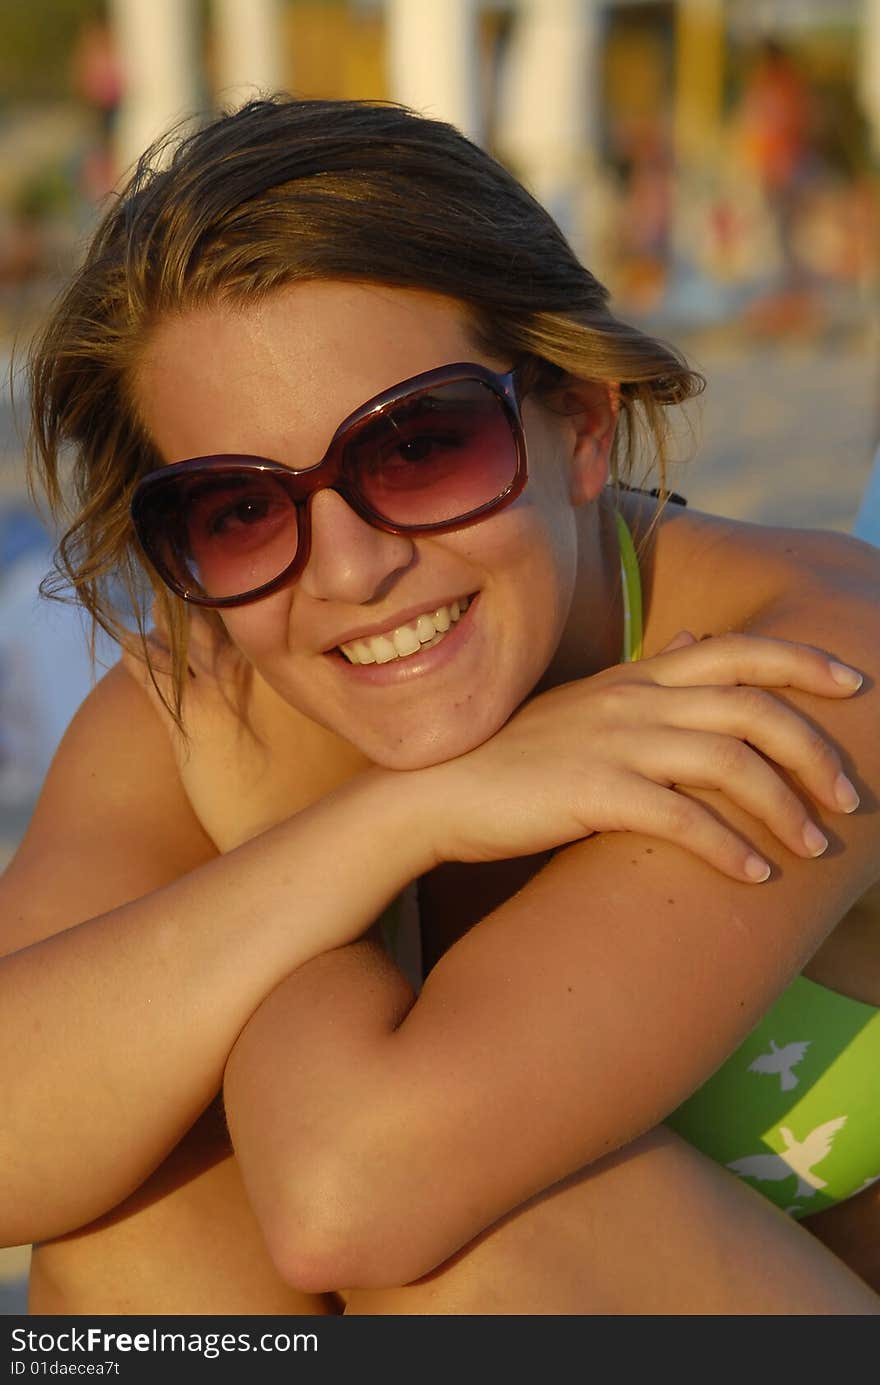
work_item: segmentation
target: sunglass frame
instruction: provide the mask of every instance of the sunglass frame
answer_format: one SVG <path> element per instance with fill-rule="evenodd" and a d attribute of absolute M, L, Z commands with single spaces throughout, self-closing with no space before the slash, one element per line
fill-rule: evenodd
<path fill-rule="evenodd" d="M 365 402 L 340 422 L 323 457 L 311 467 L 295 470 L 275 460 L 246 454 L 219 454 L 191 458 L 151 471 L 137 483 L 130 505 L 130 515 L 143 556 L 165 585 L 188 604 L 215 609 L 232 608 L 252 603 L 297 580 L 308 560 L 311 546 L 310 501 L 319 490 L 334 489 L 366 522 L 386 533 L 432 535 L 470 527 L 510 504 L 522 492 L 527 480 L 527 456 L 518 385 L 519 366 L 506 373 L 497 373 L 478 363 L 457 362 L 412 376 Z M 420 525 L 393 523 L 378 513 L 363 498 L 355 480 L 346 474 L 344 461 L 346 449 L 360 431 L 407 398 L 440 386 L 474 380 L 487 387 L 497 398 L 509 424 L 516 451 L 515 473 L 501 494 L 459 517 Z M 150 537 L 149 503 L 164 491 L 176 491 L 179 479 L 197 479 L 200 475 L 235 474 L 253 470 L 276 477 L 296 507 L 299 541 L 293 559 L 276 577 L 244 593 L 219 598 L 204 595 L 181 582 Z"/>

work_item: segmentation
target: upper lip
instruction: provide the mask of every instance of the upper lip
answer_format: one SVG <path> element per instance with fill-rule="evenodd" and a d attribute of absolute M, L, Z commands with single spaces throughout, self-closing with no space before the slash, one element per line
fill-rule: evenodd
<path fill-rule="evenodd" d="M 389 635 L 392 631 L 417 619 L 420 615 L 429 614 L 444 606 L 449 606 L 455 601 L 469 599 L 470 593 L 458 593 L 451 596 L 415 603 L 395 614 L 371 625 L 360 625 L 343 632 L 321 652 L 330 652 L 344 644 L 381 635 Z"/>

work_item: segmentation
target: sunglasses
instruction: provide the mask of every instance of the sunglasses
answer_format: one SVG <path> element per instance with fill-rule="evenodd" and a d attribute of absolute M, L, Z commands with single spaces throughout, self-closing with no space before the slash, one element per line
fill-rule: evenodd
<path fill-rule="evenodd" d="M 132 521 L 143 552 L 166 585 L 181 598 L 198 606 L 225 608 L 250 603 L 298 579 L 310 553 L 310 500 L 320 489 L 334 489 L 369 525 L 392 534 L 434 535 L 475 524 L 512 502 L 527 483 L 526 452 L 515 371 L 499 375 L 478 364 L 460 363 L 443 366 L 408 379 L 365 402 L 339 425 L 322 459 L 311 467 L 294 470 L 276 461 L 251 456 L 219 455 L 190 459 L 152 471 L 137 484 L 131 504 Z"/>

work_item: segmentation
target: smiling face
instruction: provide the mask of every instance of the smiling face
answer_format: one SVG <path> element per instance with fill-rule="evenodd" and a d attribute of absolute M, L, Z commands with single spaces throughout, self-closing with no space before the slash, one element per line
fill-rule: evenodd
<path fill-rule="evenodd" d="M 333 490 L 321 490 L 311 501 L 311 553 L 299 581 L 253 603 L 221 613 L 230 640 L 286 702 L 353 744 L 376 763 L 399 769 L 423 767 L 463 753 L 492 736 L 549 670 L 569 617 L 579 566 L 579 502 L 592 499 L 604 481 L 610 430 L 572 414 L 552 413 L 532 397 L 522 405 L 530 468 L 527 489 L 509 507 L 468 528 L 432 536 L 394 535 L 372 527 Z M 365 401 L 407 378 L 452 362 L 470 361 L 506 372 L 513 362 L 492 360 L 479 352 L 460 304 L 422 291 L 321 281 L 296 285 L 244 306 L 213 305 L 165 321 L 152 333 L 135 380 L 140 412 L 164 461 L 234 453 L 262 456 L 299 470 L 320 461 L 340 421 Z"/>

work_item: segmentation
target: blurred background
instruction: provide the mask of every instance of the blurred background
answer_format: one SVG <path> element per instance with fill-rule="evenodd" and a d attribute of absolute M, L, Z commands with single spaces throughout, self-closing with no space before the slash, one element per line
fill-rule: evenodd
<path fill-rule="evenodd" d="M 62 730 L 92 682 L 86 640 L 75 611 L 37 600 L 37 582 L 50 565 L 53 537 L 26 497 L 22 433 L 28 405 L 19 362 L 32 333 L 70 272 L 112 191 L 148 142 L 180 119 L 198 120 L 258 93 L 284 89 L 302 96 L 393 99 L 456 124 L 507 164 L 553 212 L 585 262 L 610 287 L 618 314 L 678 343 L 708 378 L 708 390 L 683 433 L 683 455 L 671 482 L 698 508 L 785 525 L 851 530 L 865 492 L 880 431 L 880 0 L 0 0 L 0 867 L 15 848 Z M 23 1312 L 27 1250 L 0 1253 L 0 1312 Z"/>

